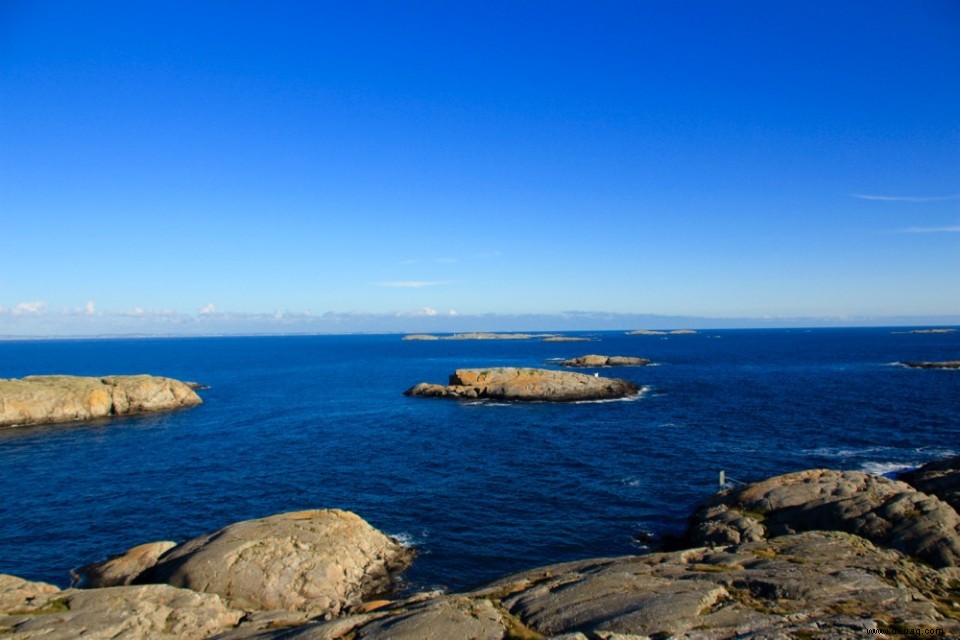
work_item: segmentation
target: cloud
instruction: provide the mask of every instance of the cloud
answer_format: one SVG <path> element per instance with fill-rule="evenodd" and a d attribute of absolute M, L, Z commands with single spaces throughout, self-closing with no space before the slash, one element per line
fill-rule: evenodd
<path fill-rule="evenodd" d="M 911 227 L 892 231 L 892 233 L 921 234 L 942 233 L 960 233 L 960 225 L 954 225 L 956 226 L 934 227 Z"/>
<path fill-rule="evenodd" d="M 21 302 L 11 309 L 11 313 L 14 315 L 38 315 L 43 313 L 46 311 L 47 307 L 46 303 L 41 301 L 33 301 L 31 302 Z"/>
<path fill-rule="evenodd" d="M 388 281 L 386 282 L 379 282 L 371 283 L 372 285 L 377 286 L 395 288 L 418 288 L 451 284 L 453 281 Z"/>
<path fill-rule="evenodd" d="M 87 315 L 95 315 L 96 311 L 95 309 L 95 305 L 93 301 L 88 301 L 84 308 L 84 313 Z"/>
<path fill-rule="evenodd" d="M 427 307 L 410 311 L 401 311 L 396 313 L 396 317 L 434 317 L 438 315 L 438 312 L 434 309 Z"/>
<path fill-rule="evenodd" d="M 215 313 L 216 311 L 215 305 L 211 302 L 198 311 L 202 315 L 207 315 Z"/>
<path fill-rule="evenodd" d="M 872 201 L 897 202 L 910 202 L 914 203 L 935 202 L 955 200 L 960 200 L 960 194 L 956 194 L 943 196 L 895 196 L 883 195 L 861 194 L 850 194 L 855 198 Z"/>

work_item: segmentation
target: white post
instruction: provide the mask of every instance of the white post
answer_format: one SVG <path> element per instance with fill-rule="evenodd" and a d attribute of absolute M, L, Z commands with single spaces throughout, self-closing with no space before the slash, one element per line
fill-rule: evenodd
<path fill-rule="evenodd" d="M 722 470 L 719 473 L 719 483 L 721 488 L 722 488 L 726 485 L 725 478 L 725 472 L 726 471 Z"/>

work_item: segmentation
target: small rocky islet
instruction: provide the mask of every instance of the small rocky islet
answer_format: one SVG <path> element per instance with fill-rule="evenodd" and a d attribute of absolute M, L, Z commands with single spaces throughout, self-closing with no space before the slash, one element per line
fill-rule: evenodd
<path fill-rule="evenodd" d="M 466 400 L 488 399 L 492 400 L 526 402 L 567 402 L 618 399 L 636 395 L 640 392 L 640 388 L 630 381 L 571 372 L 532 368 L 499 367 L 486 369 L 458 369 L 449 378 L 448 384 L 420 383 L 403 392 L 406 396 L 433 398 L 448 398 Z"/>
<path fill-rule="evenodd" d="M 860 472 L 817 469 L 788 474 L 719 492 L 697 508 L 675 550 L 614 558 L 587 559 L 528 570 L 463 593 L 423 592 L 401 598 L 391 594 L 401 572 L 412 562 L 413 552 L 351 513 L 337 510 L 302 511 L 242 522 L 180 544 L 151 543 L 79 570 L 90 588 L 61 590 L 52 585 L 0 574 L 0 636 L 17 640 L 84 638 L 156 638 L 162 640 L 279 640 L 289 638 L 337 640 L 405 640 L 477 638 L 493 640 L 569 640 L 787 638 L 860 639 L 876 631 L 915 633 L 940 629 L 947 637 L 960 632 L 960 518 L 951 503 L 960 487 L 960 457 L 929 464 L 903 476 L 917 485 Z"/>
<path fill-rule="evenodd" d="M 202 400 L 194 390 L 201 386 L 168 378 L 148 375 L 130 375 L 98 377 L 58 375 L 37 375 L 18 379 L 0 379 L 0 428 L 85 421 L 137 414 L 171 411 L 201 404 Z"/>
<path fill-rule="evenodd" d="M 630 356 L 610 356 L 590 354 L 560 361 L 556 364 L 560 366 L 575 368 L 597 368 L 610 367 L 633 366 L 646 366 L 651 364 L 651 360 L 643 358 Z"/>

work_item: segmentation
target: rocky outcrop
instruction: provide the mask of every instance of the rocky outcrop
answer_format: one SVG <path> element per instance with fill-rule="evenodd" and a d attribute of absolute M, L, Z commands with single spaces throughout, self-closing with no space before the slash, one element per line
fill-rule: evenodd
<path fill-rule="evenodd" d="M 592 376 L 577 373 L 540 369 L 503 367 L 490 369 L 459 369 L 450 378 L 448 385 L 420 383 L 404 392 L 407 396 L 465 399 L 492 399 L 508 401 L 540 401 L 563 402 L 622 398 L 637 394 L 640 389 L 634 384 L 625 380 Z"/>
<path fill-rule="evenodd" d="M 95 588 L 130 585 L 141 575 L 156 564 L 161 556 L 171 549 L 177 546 L 175 542 L 169 541 L 159 541 L 140 545 L 100 563 L 91 564 L 72 572 L 75 581 L 86 587 Z"/>
<path fill-rule="evenodd" d="M 172 379 L 147 375 L 88 377 L 49 375 L 51 376 L 31 376 L 20 379 L 0 380 L 0 427 L 81 421 L 141 413 L 175 410 L 196 405 L 202 402 L 198 395 L 184 383 Z"/>
<path fill-rule="evenodd" d="M 626 366 L 645 366 L 651 364 L 650 360 L 638 357 L 622 356 L 587 355 L 565 360 L 558 363 L 561 366 L 577 368 L 592 368 Z"/>
<path fill-rule="evenodd" d="M 955 361 L 923 362 L 900 362 L 899 364 L 908 368 L 933 369 L 960 369 L 960 360 Z"/>
<path fill-rule="evenodd" d="M 247 610 L 278 610 L 303 611 L 312 615 L 335 616 L 358 606 L 366 599 L 390 590 L 394 575 L 407 567 L 412 560 L 412 551 L 375 529 L 354 513 L 337 510 L 312 510 L 280 514 L 260 519 L 240 522 L 184 543 L 165 553 L 151 570 L 138 577 L 137 581 L 161 582 L 202 592 L 219 594 L 231 607 Z"/>
<path fill-rule="evenodd" d="M 707 501 L 693 515 L 687 537 L 691 545 L 730 545 L 812 530 L 838 530 L 858 535 L 879 545 L 896 549 L 939 568 L 960 566 L 960 517 L 952 507 L 934 496 L 919 492 L 906 483 L 856 471 L 810 470 L 776 477 L 720 493 Z"/>
<path fill-rule="evenodd" d="M 477 590 L 458 594 L 422 593 L 396 601 L 369 599 L 388 586 L 392 569 L 409 563 L 410 554 L 354 515 L 338 511 L 307 511 L 238 523 L 169 550 L 140 579 L 166 577 L 191 589 L 156 584 L 62 591 L 53 586 L 0 575 L 0 636 L 13 639 L 134 638 L 236 640 L 408 640 L 470 638 L 489 640 L 617 640 L 671 637 L 708 640 L 743 638 L 817 638 L 858 639 L 871 635 L 921 635 L 939 629 L 948 637 L 960 633 L 960 570 L 957 566 L 957 513 L 951 506 L 904 483 L 859 472 L 812 470 L 773 478 L 719 494 L 705 503 L 691 520 L 692 548 L 637 556 L 592 559 L 538 568 L 498 580 Z M 917 482 L 940 492 L 943 478 L 956 478 L 960 459 L 925 466 L 913 474 Z M 142 546 L 102 564 L 135 567 L 139 558 L 152 557 L 160 547 Z"/>
<path fill-rule="evenodd" d="M 161 585 L 125 586 L 91 590 L 70 589 L 62 591 L 51 585 L 26 581 L 10 576 L 0 575 L 0 636 L 14 640 L 72 640 L 79 637 L 88 640 L 112 640 L 118 638 L 148 638 L 160 640 L 197 640 L 234 628 L 243 616 L 243 612 L 227 608 L 219 596 Z"/>
<path fill-rule="evenodd" d="M 307 639 L 408 640 L 460 638 L 500 639 L 609 640 L 678 637 L 690 639 L 750 638 L 808 638 L 862 639 L 873 629 L 942 628 L 948 635 L 960 630 L 947 577 L 890 549 L 880 549 L 862 538 L 840 532 L 808 532 L 721 549 L 701 548 L 675 552 L 582 561 L 544 567 L 514 575 L 469 593 L 434 597 L 421 602 L 399 601 L 373 613 L 303 626 L 295 631 L 265 631 L 251 635 L 238 632 L 224 634 L 221 640 L 301 638 Z"/>
<path fill-rule="evenodd" d="M 934 495 L 951 505 L 956 511 L 960 512 L 960 456 L 932 462 L 900 475 L 898 479 L 912 486 L 923 493 Z"/>
<path fill-rule="evenodd" d="M 588 337 L 578 336 L 551 336 L 543 339 L 543 342 L 590 342 L 594 340 Z"/>

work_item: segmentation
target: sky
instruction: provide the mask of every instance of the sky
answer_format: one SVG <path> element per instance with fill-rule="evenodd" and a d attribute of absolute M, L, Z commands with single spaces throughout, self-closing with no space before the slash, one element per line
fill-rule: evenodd
<path fill-rule="evenodd" d="M 0 5 L 0 336 L 602 328 L 684 325 L 960 323 L 960 5 L 954 0 L 614 1 L 302 2 L 1 0 Z"/>

